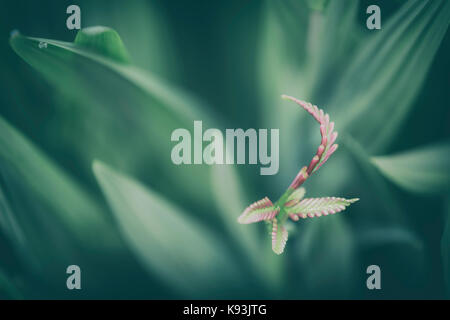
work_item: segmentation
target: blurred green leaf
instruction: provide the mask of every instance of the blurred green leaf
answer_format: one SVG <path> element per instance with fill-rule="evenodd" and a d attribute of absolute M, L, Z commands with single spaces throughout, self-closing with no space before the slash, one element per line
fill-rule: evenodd
<path fill-rule="evenodd" d="M 55 109 L 53 138 L 60 139 L 65 143 L 75 159 L 81 157 L 82 173 L 89 168 L 93 158 L 106 159 L 116 167 L 141 176 L 150 182 L 159 181 L 158 186 L 167 196 L 175 196 L 181 202 L 200 204 L 207 206 L 210 198 L 209 170 L 208 166 L 185 166 L 181 168 L 171 164 L 170 157 L 173 144 L 170 140 L 172 131 L 178 128 L 191 128 L 194 120 L 203 120 L 204 126 L 211 125 L 213 116 L 196 99 L 147 72 L 129 64 L 118 63 L 113 60 L 95 53 L 106 49 L 97 48 L 95 52 L 78 44 L 45 39 L 30 38 L 15 34 L 10 40 L 13 49 L 27 62 L 42 73 L 63 95 Z M 39 43 L 47 43 L 47 48 L 39 48 Z M 61 126 L 66 126 L 67 132 L 61 130 Z M 130 130 L 134 132 L 130 140 Z"/>
<path fill-rule="evenodd" d="M 301 289 L 307 292 L 306 296 L 319 296 L 329 298 L 342 298 L 348 295 L 351 291 L 356 280 L 354 268 L 355 264 L 355 244 L 352 232 L 350 228 L 342 216 L 330 216 L 312 221 L 306 225 L 297 227 L 304 228 L 303 235 L 297 239 L 299 261 L 297 266 L 297 270 L 302 270 L 302 277 L 307 287 Z"/>
<path fill-rule="evenodd" d="M 434 57 L 447 30 L 450 20 L 450 2 L 445 0 L 428 1 L 412 0 L 405 3 L 402 8 L 373 35 L 367 36 L 367 40 L 361 43 L 361 47 L 354 60 L 340 81 L 334 97 L 330 100 L 330 104 L 339 112 L 336 121 L 339 130 L 347 130 L 371 151 L 383 150 L 388 144 L 399 129 L 410 109 L 417 94 L 422 86 Z"/>
<path fill-rule="evenodd" d="M 444 213 L 444 217 L 445 225 L 443 234 L 441 242 L 441 252 L 443 264 L 443 271 L 447 289 L 447 294 L 450 298 L 450 196 L 447 195 L 445 212 Z"/>
<path fill-rule="evenodd" d="M 358 165 L 369 180 L 367 186 L 373 190 L 373 195 L 377 200 L 377 217 L 381 217 L 380 213 L 387 214 L 389 218 L 388 220 L 394 219 L 398 221 L 403 220 L 402 209 L 389 186 L 383 178 L 380 173 L 374 166 L 364 148 L 351 136 L 347 135 L 340 136 L 341 145 L 343 149 L 348 151 Z"/>
<path fill-rule="evenodd" d="M 125 2 L 120 0 L 98 0 L 94 2 L 88 1 L 83 4 L 83 10 L 89 13 L 83 17 L 83 24 L 87 26 L 98 25 L 107 25 L 117 31 L 121 37 L 131 57 L 132 61 L 135 65 L 162 76 L 174 76 L 177 70 L 176 66 L 178 61 L 175 56 L 176 52 L 172 46 L 170 28 L 172 25 L 167 18 L 157 3 L 139 0 L 130 0 Z M 108 10 L 103 9 L 108 6 Z"/>
<path fill-rule="evenodd" d="M 155 272 L 171 285 L 182 292 L 196 296 L 209 297 L 208 293 L 217 292 L 216 287 L 220 285 L 229 286 L 232 282 L 239 281 L 239 273 L 232 256 L 213 233 L 199 223 L 189 219 L 189 216 L 180 209 L 171 204 L 162 197 L 133 180 L 96 161 L 92 166 L 97 179 L 114 213 L 123 235 L 136 254 L 147 267 L 149 271 Z"/>
<path fill-rule="evenodd" d="M 48 211 L 43 219 L 58 219 L 77 237 L 79 241 L 93 248 L 116 248 L 118 239 L 114 234 L 100 206 L 73 181 L 68 175 L 37 149 L 24 137 L 0 117 L 0 170 L 8 188 L 13 188 L 13 183 L 23 187 L 20 194 L 14 194 L 20 190 L 9 190 L 21 201 L 32 199 L 36 200 L 35 207 L 40 203 L 45 206 Z M 11 230 L 17 236 L 16 223 L 12 220 L 12 214 L 8 205 L 3 202 L 2 207 Z M 98 232 L 103 233 L 100 242 L 97 236 Z"/>
<path fill-rule="evenodd" d="M 212 167 L 212 172 L 211 176 L 212 182 L 212 191 L 215 197 L 221 218 L 226 227 L 230 233 L 242 247 L 247 255 L 257 260 L 259 248 L 258 243 L 257 230 L 237 223 L 237 219 L 249 203 L 245 194 L 245 190 L 241 183 L 236 171 L 231 166 L 225 165 L 217 165 Z M 264 267 L 264 265 L 258 263 L 258 267 Z"/>
<path fill-rule="evenodd" d="M 323 13 L 315 12 L 311 13 L 310 18 L 308 32 L 308 37 L 306 49 L 308 53 L 306 62 L 307 72 L 304 76 L 311 87 L 310 98 L 314 103 L 328 110 L 328 104 L 322 105 L 340 82 L 340 77 L 345 71 L 347 67 L 348 57 L 352 55 L 354 48 L 359 40 L 359 29 L 356 20 L 359 4 L 358 0 L 348 0 L 346 1 L 331 1 L 326 7 Z"/>
<path fill-rule="evenodd" d="M 77 34 L 74 43 L 83 47 L 92 50 L 100 55 L 112 59 L 117 62 L 128 63 L 130 60 L 128 53 L 118 33 L 113 29 L 101 26 L 93 26 L 95 27 L 83 28 Z"/>
<path fill-rule="evenodd" d="M 18 223 L 16 218 L 13 213 L 10 205 L 0 185 L 0 228 L 3 229 L 4 234 L 16 245 L 23 248 L 25 243 L 25 237 L 21 228 Z"/>
<path fill-rule="evenodd" d="M 299 137 L 304 137 L 301 145 L 315 149 L 317 143 L 310 134 L 313 123 L 302 121 L 307 117 L 294 106 L 285 106 L 279 98 L 281 94 L 288 94 L 319 105 L 326 99 L 339 80 L 338 76 L 344 71 L 345 64 L 341 62 L 348 57 L 355 41 L 355 18 L 359 2 L 353 1 L 331 1 L 322 12 L 311 12 L 304 1 L 267 2 L 264 12 L 259 54 L 259 75 L 263 125 L 280 129 L 280 154 L 288 153 L 293 156 L 280 158 L 280 170 L 275 178 L 279 188 L 284 188 L 284 185 L 299 168 L 299 162 L 309 161 L 310 156 L 309 152 L 302 153 L 295 147 L 299 145 Z M 324 109 L 328 112 L 328 106 L 323 105 Z"/>
<path fill-rule="evenodd" d="M 448 192 L 450 189 L 450 145 L 446 144 L 429 146 L 388 156 L 382 156 L 372 157 L 371 161 L 380 171 L 384 175 L 393 182 L 405 189 L 412 192 L 423 193 L 429 193 Z"/>
<path fill-rule="evenodd" d="M 34 286 L 41 287 L 44 298 L 47 288 L 61 288 L 59 283 L 65 279 L 64 270 L 74 262 L 90 271 L 85 277 L 85 281 L 91 281 L 89 294 L 93 294 L 110 280 L 102 271 L 104 266 L 109 264 L 112 259 L 121 259 L 128 262 L 129 257 L 117 230 L 106 215 L 106 210 L 89 194 L 84 191 L 72 178 L 56 165 L 23 136 L 0 117 L 0 217 L 2 230 L 12 247 L 16 259 L 7 262 L 24 270 L 25 284 L 29 290 Z"/>
<path fill-rule="evenodd" d="M 356 239 L 360 247 L 364 247 L 379 246 L 397 244 L 402 244 L 407 245 L 415 249 L 423 255 L 424 244 L 422 240 L 418 238 L 418 236 L 409 230 L 402 227 L 392 226 L 388 227 L 373 227 L 369 229 L 364 229 L 357 231 L 356 235 Z"/>
<path fill-rule="evenodd" d="M 282 101 L 279 95 L 286 94 L 303 97 L 307 95 L 309 83 L 304 72 L 304 61 L 307 55 L 306 45 L 308 20 L 309 22 L 307 3 L 300 1 L 286 1 L 280 2 L 266 1 L 263 8 L 261 32 L 258 61 L 259 67 L 258 79 L 260 83 L 261 125 L 280 129 L 280 151 L 289 150 L 290 134 L 298 124 L 300 119 L 305 116 L 295 108 L 291 107 L 285 108 L 280 112 Z M 278 183 L 278 188 L 284 188 L 285 179 L 289 179 L 290 173 L 285 168 L 294 170 L 292 160 L 287 157 L 280 157 L 280 172 L 274 177 Z"/>
<path fill-rule="evenodd" d="M 18 289 L 3 271 L 0 268 L 0 300 L 9 299 L 13 299 L 15 300 L 24 298 Z"/>

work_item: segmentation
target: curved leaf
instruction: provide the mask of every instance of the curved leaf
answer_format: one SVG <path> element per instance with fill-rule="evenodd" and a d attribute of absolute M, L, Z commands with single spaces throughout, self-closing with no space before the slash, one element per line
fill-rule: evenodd
<path fill-rule="evenodd" d="M 341 143 L 344 147 L 351 155 L 355 161 L 355 162 L 361 169 L 364 175 L 370 182 L 370 186 L 372 190 L 371 194 L 372 194 L 376 197 L 378 206 L 377 209 L 377 214 L 378 218 L 382 213 L 389 220 L 393 219 L 399 221 L 404 219 L 402 207 L 397 199 L 392 192 L 391 187 L 372 163 L 371 163 L 370 158 L 365 149 L 351 136 L 347 135 L 343 135 L 341 138 Z"/>
<path fill-rule="evenodd" d="M 202 120 L 205 126 L 213 124 L 212 116 L 195 98 L 151 74 L 132 65 L 116 62 L 111 54 L 107 56 L 98 54 L 107 52 L 105 41 L 95 42 L 94 48 L 79 44 L 39 38 L 31 38 L 16 34 L 11 37 L 10 42 L 16 53 L 37 70 L 55 87 L 62 97 L 56 101 L 54 113 L 46 128 L 52 138 L 51 142 L 60 146 L 63 142 L 73 159 L 80 159 L 79 167 L 82 172 L 90 170 L 92 159 L 108 159 L 114 166 L 133 173 L 142 175 L 149 181 L 160 180 L 162 175 L 167 182 L 158 186 L 166 194 L 170 196 L 176 195 L 180 201 L 197 204 L 204 204 L 206 199 L 212 199 L 210 190 L 209 168 L 205 166 L 185 166 L 181 169 L 174 165 L 167 165 L 174 143 L 170 140 L 171 134 L 176 128 L 191 128 L 194 120 Z M 62 138 L 61 125 L 70 129 Z M 45 47 L 39 47 L 39 43 L 46 43 Z"/>
<path fill-rule="evenodd" d="M 119 63 L 128 63 L 130 60 L 128 53 L 120 37 L 116 31 L 110 28 L 101 26 L 96 26 L 92 27 L 84 28 L 77 33 L 74 43 L 82 47 L 87 48 L 103 56 L 108 57 Z"/>
<path fill-rule="evenodd" d="M 292 201 L 298 201 L 302 200 L 306 192 L 306 189 L 303 187 L 299 187 L 301 188 L 298 188 L 288 197 L 287 202 Z"/>
<path fill-rule="evenodd" d="M 79 241 L 93 248 L 115 248 L 119 243 L 101 207 L 64 172 L 59 168 L 24 137 L 0 117 L 0 172 L 4 179 L 6 186 L 10 189 L 10 193 L 23 203 L 32 199 L 36 202 L 34 206 L 45 206 L 47 212 L 45 217 L 40 217 L 41 223 L 45 219 L 58 219 L 77 237 Z M 15 224 L 12 219 L 9 207 L 3 202 L 4 213 L 11 231 L 18 236 L 17 231 L 13 231 Z M 100 241 L 97 236 L 100 231 L 103 235 Z M 30 216 L 27 220 L 31 220 Z"/>
<path fill-rule="evenodd" d="M 448 192 L 450 189 L 450 145 L 446 144 L 429 146 L 396 154 L 389 156 L 384 156 L 372 157 L 371 161 L 380 171 L 384 175 L 393 182 L 405 189 L 412 192 L 423 193 L 429 193 Z"/>
<path fill-rule="evenodd" d="M 338 112 L 336 120 L 340 129 L 349 132 L 372 151 L 383 150 L 399 129 L 410 109 L 417 94 L 422 86 L 435 55 L 446 32 L 450 21 L 450 2 L 445 0 L 412 0 L 405 3 L 399 11 L 372 36 L 367 36 L 354 60 L 340 81 L 335 95 L 330 101 L 330 105 L 336 107 Z"/>
<path fill-rule="evenodd" d="M 274 218 L 279 212 L 281 208 L 275 208 L 269 198 L 266 197 L 261 200 L 255 202 L 246 208 L 242 214 L 238 218 L 238 222 L 242 224 L 247 224 L 261 221 L 266 220 L 270 220 Z"/>
<path fill-rule="evenodd" d="M 23 231 L 20 226 L 16 218 L 13 213 L 10 205 L 1 187 L 0 188 L 0 227 L 4 232 L 4 234 L 16 244 L 20 247 L 24 247 L 25 237 Z"/>
<path fill-rule="evenodd" d="M 217 238 L 206 228 L 199 223 L 191 220 L 187 214 L 141 184 L 113 170 L 100 162 L 96 161 L 93 165 L 95 175 L 115 215 L 118 224 L 124 237 L 135 253 L 149 270 L 157 274 L 173 287 L 193 295 L 206 297 L 208 292 L 213 292 L 220 282 L 222 286 L 230 285 L 240 277 L 232 256 Z"/>
<path fill-rule="evenodd" d="M 8 239 L 17 260 L 7 262 L 21 267 L 24 276 L 28 281 L 24 284 L 29 290 L 36 284 L 44 292 L 65 280 L 63 270 L 75 262 L 90 271 L 84 278 L 90 282 L 90 295 L 95 295 L 110 280 L 102 270 L 107 266 L 113 269 L 110 265 L 111 261 L 126 261 L 126 270 L 136 273 L 136 263 L 132 260 L 117 230 L 112 223 L 103 207 L 64 171 L 57 166 L 23 136 L 0 118 L 0 227 Z M 125 269 L 124 265 L 112 272 Z"/>
<path fill-rule="evenodd" d="M 299 275 L 301 274 L 305 284 L 301 291 L 305 297 L 337 298 L 342 299 L 351 292 L 357 278 L 355 277 L 356 255 L 356 243 L 352 232 L 349 226 L 345 221 L 342 216 L 335 215 L 326 219 L 320 219 L 313 221 L 303 226 L 303 231 L 297 239 L 292 245 L 296 245 L 295 252 L 297 252 L 299 258 L 297 268 Z"/>
<path fill-rule="evenodd" d="M 101 24 L 105 24 L 117 31 L 120 35 L 131 57 L 131 59 L 136 65 L 159 75 L 167 76 L 171 76 L 176 73 L 177 69 L 176 65 L 177 61 L 174 55 L 175 51 L 172 46 L 170 29 L 171 25 L 164 13 L 155 2 L 151 2 L 138 0 L 123 1 L 119 0 L 98 0 L 96 1 L 83 3 L 83 9 L 90 14 L 83 17 L 83 25 L 89 26 Z M 103 9 L 108 6 L 108 10 Z"/>

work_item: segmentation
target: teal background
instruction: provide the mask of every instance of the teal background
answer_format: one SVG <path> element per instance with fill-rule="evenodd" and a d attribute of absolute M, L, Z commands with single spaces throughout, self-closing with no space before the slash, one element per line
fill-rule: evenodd
<path fill-rule="evenodd" d="M 9 34 L 16 29 L 23 35 L 72 42 L 77 33 L 66 28 L 68 1 L 2 1 L 0 13 L 0 297 L 7 299 L 69 299 L 98 298 L 129 299 L 186 298 L 341 299 L 448 298 L 450 231 L 448 220 L 449 204 L 449 32 L 450 10 L 448 1 L 288 1 L 80 1 L 83 27 L 103 25 L 118 31 L 135 67 L 153 79 L 151 88 L 144 90 L 128 79 L 93 61 L 62 51 L 40 51 L 25 41 L 12 43 Z M 291 103 L 279 99 L 285 93 L 311 102 L 329 112 L 339 134 L 340 148 L 322 169 L 306 183 L 307 197 L 336 196 L 362 199 L 341 214 L 290 224 L 290 236 L 284 255 L 274 256 L 263 225 L 239 226 L 235 219 L 248 204 L 266 196 L 274 201 L 282 194 L 300 168 L 308 163 L 319 143 L 318 129 L 312 119 Z M 229 128 L 280 128 L 280 172 L 275 176 L 259 176 L 259 166 L 209 167 L 175 167 L 170 160 L 170 131 L 181 126 L 192 130 L 193 120 L 203 120 L 206 127 Z M 77 263 L 82 269 L 82 291 L 67 291 L 65 267 Z M 383 290 L 369 291 L 366 287 L 366 267 L 372 264 L 381 266 Z M 382 30 L 367 31 L 365 10 L 370 3 L 381 6 Z M 404 157 L 391 157 L 407 151 Z"/>

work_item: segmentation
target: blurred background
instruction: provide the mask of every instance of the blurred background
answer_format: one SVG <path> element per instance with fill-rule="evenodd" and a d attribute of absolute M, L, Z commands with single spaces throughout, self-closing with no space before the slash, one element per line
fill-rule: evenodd
<path fill-rule="evenodd" d="M 21 1 L 2 1 L 0 13 L 0 298 L 9 299 L 157 299 L 189 298 L 338 299 L 448 298 L 450 291 L 449 104 L 450 2 L 445 0 L 394 1 L 316 0 L 254 1 Z M 295 105 L 280 99 L 280 94 L 288 94 L 319 105 L 335 120 L 340 148 L 321 170 L 305 183 L 306 197 L 333 196 L 362 199 L 343 213 L 289 224 L 289 240 L 282 256 L 274 255 L 263 224 L 240 226 L 235 220 L 247 205 L 266 196 L 275 200 L 283 193 L 300 168 L 309 162 L 321 139 L 315 122 Z M 280 128 L 280 170 L 276 176 L 259 176 L 259 166 L 175 166 L 170 159 L 172 131 L 177 128 L 192 129 L 194 120 L 202 120 L 204 128 Z M 100 25 L 115 29 L 122 39 L 91 48 L 73 43 L 77 30 L 66 29 L 66 9 L 71 3 L 81 6 L 81 28 Z M 81 266 L 82 290 L 66 289 L 66 267 L 73 264 Z M 373 3 L 381 8 L 381 30 L 366 29 L 366 8 Z M 373 263 L 381 268 L 381 290 L 366 289 L 366 268 Z M 119 62 L 116 52 L 127 52 L 129 58 Z M 39 49 L 40 42 L 49 44 Z"/>

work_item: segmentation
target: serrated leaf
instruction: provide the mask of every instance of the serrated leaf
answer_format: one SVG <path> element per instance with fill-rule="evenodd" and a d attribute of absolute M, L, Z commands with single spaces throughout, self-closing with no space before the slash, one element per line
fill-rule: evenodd
<path fill-rule="evenodd" d="M 272 202 L 266 197 L 261 200 L 255 202 L 246 208 L 242 214 L 238 218 L 238 222 L 242 224 L 247 224 L 261 221 L 266 220 L 270 220 L 274 218 L 278 214 L 280 210 L 278 207 L 274 207 Z"/>
<path fill-rule="evenodd" d="M 372 157 L 371 161 L 380 171 L 384 175 L 390 180 L 399 186 L 411 192 L 424 193 L 431 193 L 448 192 L 450 189 L 450 144 L 442 144 L 438 145 L 428 146 L 388 156 L 382 156 Z"/>
<path fill-rule="evenodd" d="M 122 234 L 136 255 L 151 273 L 155 273 L 174 288 L 185 294 L 206 297 L 207 292 L 214 292 L 219 283 L 224 286 L 229 285 L 239 277 L 233 258 L 215 235 L 205 227 L 189 218 L 189 215 L 170 203 L 162 197 L 134 180 L 117 172 L 100 162 L 96 161 L 93 166 L 94 173 L 109 204 L 113 211 Z"/>
<path fill-rule="evenodd" d="M 284 226 L 279 226 L 276 218 L 275 217 L 272 221 L 272 249 L 275 253 L 279 255 L 283 252 L 286 245 L 286 243 L 288 239 L 288 233 Z"/>
<path fill-rule="evenodd" d="M 352 199 L 348 199 L 336 197 L 323 197 L 319 198 L 307 198 L 303 199 L 300 203 L 295 206 L 291 208 L 287 208 L 289 213 L 297 215 L 302 218 L 313 217 L 319 217 L 323 215 L 335 214 L 336 213 L 345 210 L 347 206 L 359 200 L 358 198 Z"/>

